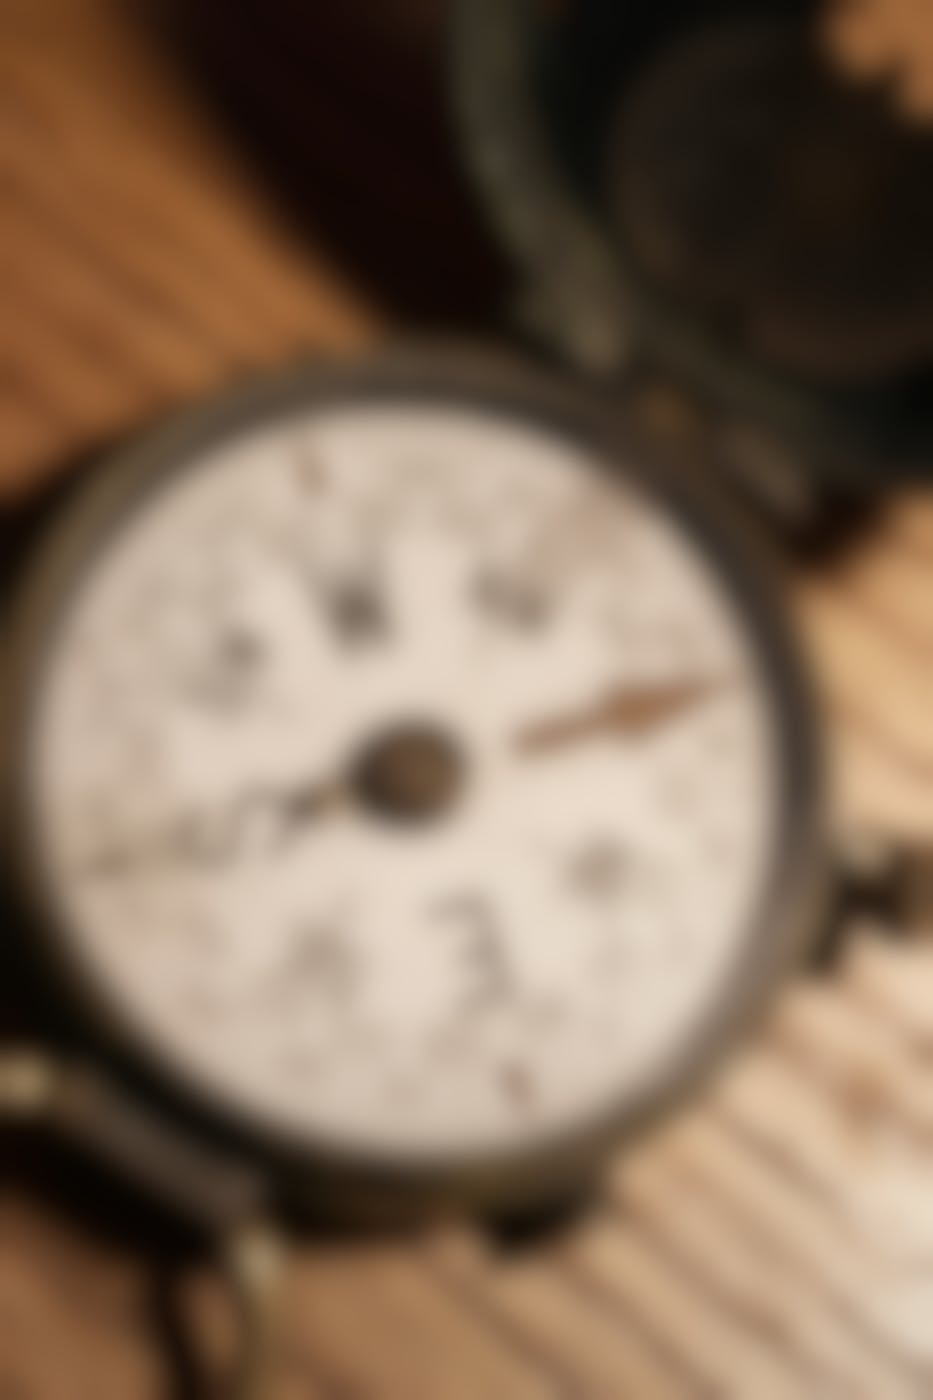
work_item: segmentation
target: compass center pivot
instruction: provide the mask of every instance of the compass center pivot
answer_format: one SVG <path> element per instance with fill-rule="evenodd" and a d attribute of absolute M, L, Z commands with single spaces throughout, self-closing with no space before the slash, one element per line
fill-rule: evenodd
<path fill-rule="evenodd" d="M 465 779 L 465 763 L 462 749 L 453 736 L 439 726 L 428 722 L 414 721 L 395 724 L 381 732 L 365 745 L 355 771 L 354 783 L 358 799 L 366 810 L 377 816 L 398 822 L 422 824 L 443 816 L 457 800 Z"/>

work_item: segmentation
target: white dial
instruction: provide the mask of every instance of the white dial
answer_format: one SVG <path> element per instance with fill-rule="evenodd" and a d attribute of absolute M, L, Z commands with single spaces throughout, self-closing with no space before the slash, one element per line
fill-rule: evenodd
<path fill-rule="evenodd" d="M 515 1148 L 583 1124 L 638 1093 L 682 1053 L 743 952 L 774 860 L 781 806 L 774 711 L 748 621 L 694 538 L 647 493 L 567 439 L 477 408 L 402 401 L 311 409 L 217 445 L 158 484 L 97 553 L 59 624 L 31 729 L 35 817 L 44 863 L 80 958 L 109 996 L 181 1074 L 259 1123 L 308 1140 L 408 1162 Z"/>

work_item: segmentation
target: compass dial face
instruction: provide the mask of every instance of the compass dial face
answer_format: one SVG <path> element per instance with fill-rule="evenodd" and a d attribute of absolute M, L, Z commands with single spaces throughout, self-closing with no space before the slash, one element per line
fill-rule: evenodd
<path fill-rule="evenodd" d="M 751 622 L 697 538 L 616 463 L 524 419 L 469 406 L 400 399 L 311 408 L 205 448 L 147 492 L 90 557 L 49 644 L 30 726 L 31 822 L 73 957 L 177 1075 L 220 1098 L 245 1120 L 314 1144 L 408 1162 L 521 1149 L 584 1125 L 642 1094 L 685 1055 L 753 939 L 783 824 L 778 715 Z"/>

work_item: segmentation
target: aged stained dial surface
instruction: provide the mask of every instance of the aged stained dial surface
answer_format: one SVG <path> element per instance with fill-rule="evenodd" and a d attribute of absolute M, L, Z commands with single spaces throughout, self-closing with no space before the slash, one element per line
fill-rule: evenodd
<path fill-rule="evenodd" d="M 402 400 L 311 409 L 214 445 L 157 484 L 99 548 L 57 626 L 30 730 L 34 819 L 46 872 L 82 963 L 174 1068 L 249 1118 L 303 1139 L 413 1161 L 472 1151 L 506 1151 L 583 1124 L 642 1090 L 682 1052 L 741 958 L 772 868 L 781 816 L 777 722 L 751 625 L 695 539 L 641 487 L 588 458 L 588 449 L 503 414 Z"/>

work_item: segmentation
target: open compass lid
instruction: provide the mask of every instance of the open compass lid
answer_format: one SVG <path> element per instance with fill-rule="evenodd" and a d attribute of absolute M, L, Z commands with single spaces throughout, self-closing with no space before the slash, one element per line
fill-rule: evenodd
<path fill-rule="evenodd" d="M 684 393 L 734 440 L 761 439 L 822 487 L 877 491 L 906 478 L 933 478 L 933 118 L 909 113 L 898 75 L 877 80 L 852 69 L 853 46 L 842 9 L 808 0 L 673 0 L 648 5 L 621 0 L 462 0 L 455 15 L 454 66 L 456 98 L 469 157 L 492 219 L 521 272 L 521 314 L 564 358 L 611 379 L 634 368 Z"/>

